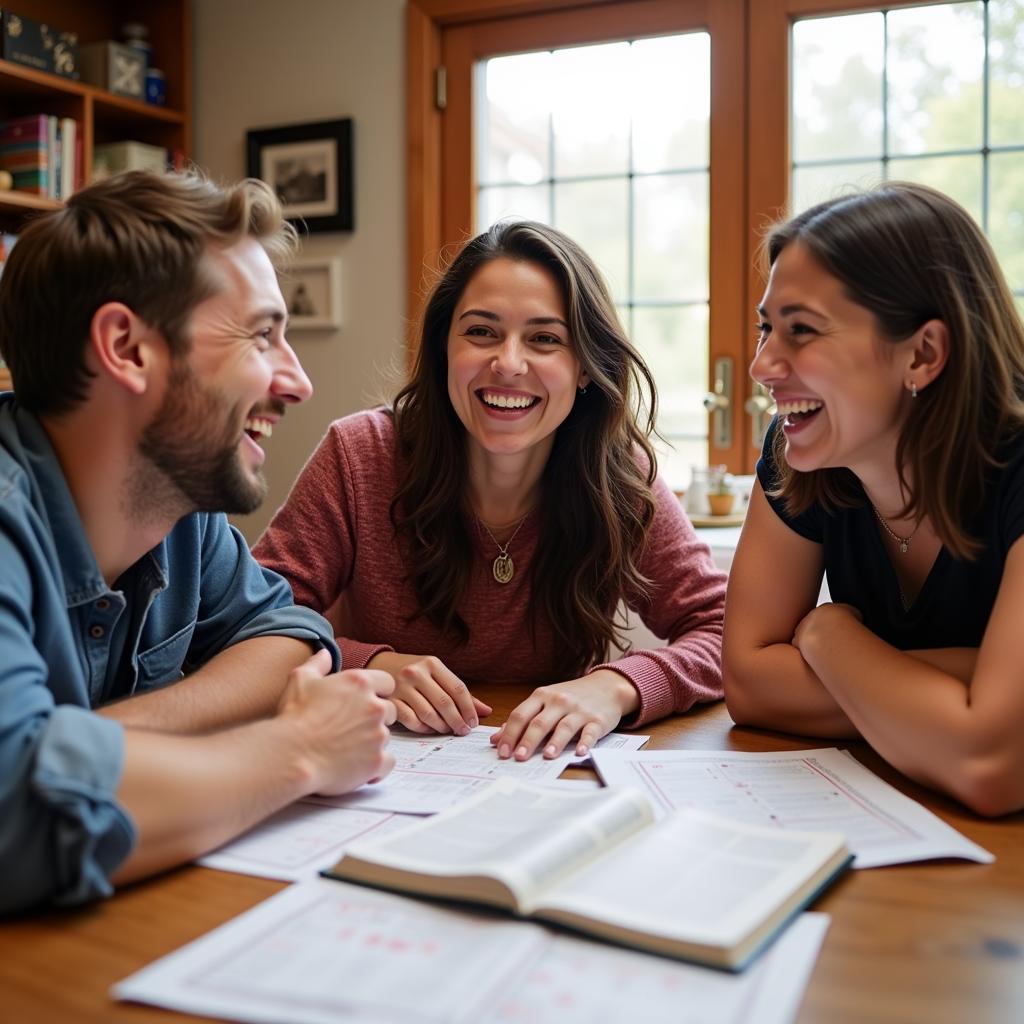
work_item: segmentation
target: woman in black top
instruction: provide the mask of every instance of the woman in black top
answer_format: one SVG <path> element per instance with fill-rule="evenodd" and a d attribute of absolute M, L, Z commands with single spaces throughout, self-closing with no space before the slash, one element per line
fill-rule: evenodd
<path fill-rule="evenodd" d="M 888 183 L 872 191 L 823 203 L 772 229 L 766 243 L 771 272 L 759 313 L 759 343 L 750 373 L 772 392 L 779 411 L 766 439 L 753 497 L 731 573 L 727 600 L 724 655 L 726 701 L 737 723 L 831 737 L 862 736 L 898 769 L 990 816 L 1024 808 L 1024 542 L 1024 331 L 1014 301 L 987 241 L 966 212 L 949 198 L 920 184 Z M 824 570 L 833 603 L 815 606 Z"/>

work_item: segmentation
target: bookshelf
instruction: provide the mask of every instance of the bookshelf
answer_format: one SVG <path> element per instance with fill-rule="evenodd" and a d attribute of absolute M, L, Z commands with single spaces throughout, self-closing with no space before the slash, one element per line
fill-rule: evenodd
<path fill-rule="evenodd" d="M 76 119 L 81 140 L 83 176 L 88 182 L 94 146 L 104 143 L 131 140 L 192 154 L 191 0 L 89 0 L 18 0 L 11 8 L 22 16 L 78 35 L 79 46 L 108 39 L 120 40 L 122 24 L 133 21 L 147 25 L 153 50 L 152 64 L 165 72 L 167 103 L 162 107 L 118 96 L 91 85 L 0 59 L 0 120 L 41 113 Z M 60 206 L 59 201 L 25 193 L 0 190 L 0 231 L 16 232 L 34 215 Z M 7 371 L 0 366 L 0 389 L 11 387 Z"/>

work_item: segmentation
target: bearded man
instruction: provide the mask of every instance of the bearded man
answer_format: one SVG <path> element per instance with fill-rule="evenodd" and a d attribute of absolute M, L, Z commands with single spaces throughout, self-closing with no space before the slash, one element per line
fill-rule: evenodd
<path fill-rule="evenodd" d="M 46 903 L 74 904 L 110 894 L 114 886 L 197 857 L 305 794 L 345 792 L 388 773 L 391 676 L 368 670 L 341 672 L 330 625 L 314 612 L 294 606 L 287 582 L 257 565 L 224 514 L 251 512 L 265 496 L 263 444 L 290 405 L 307 399 L 313 390 L 285 336 L 287 313 L 275 267 L 294 250 L 295 238 L 271 189 L 253 180 L 222 189 L 199 176 L 132 172 L 84 189 L 24 230 L 0 278 L 0 350 L 12 373 L 15 391 L 0 394 L 0 914 Z"/>

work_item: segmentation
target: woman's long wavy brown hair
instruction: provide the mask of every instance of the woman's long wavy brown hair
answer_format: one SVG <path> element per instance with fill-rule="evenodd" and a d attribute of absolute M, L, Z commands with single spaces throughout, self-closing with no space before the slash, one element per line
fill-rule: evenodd
<path fill-rule="evenodd" d="M 591 381 L 557 431 L 543 477 L 538 515 L 543 526 L 531 572 L 533 631 L 539 618 L 551 625 L 560 654 L 559 672 L 577 675 L 606 657 L 611 645 L 623 647 L 613 612 L 625 594 L 646 594 L 649 584 L 637 567 L 654 510 L 651 486 L 656 474 L 656 458 L 648 437 L 654 432 L 656 392 L 652 374 L 621 328 L 611 297 L 592 261 L 572 240 L 551 227 L 532 222 L 500 222 L 464 245 L 434 288 L 426 305 L 412 375 L 393 403 L 400 455 L 399 483 L 391 508 L 391 521 L 408 546 L 410 574 L 424 617 L 465 644 L 470 634 L 459 607 L 467 589 L 473 554 L 465 536 L 472 514 L 467 503 L 466 433 L 450 402 L 447 380 L 447 342 L 454 310 L 470 279 L 483 265 L 499 257 L 532 263 L 552 273 L 565 301 L 573 350 Z"/>
<path fill-rule="evenodd" d="M 894 343 L 906 339 L 930 319 L 942 320 L 949 333 L 949 357 L 943 372 L 913 401 L 897 445 L 896 464 L 909 500 L 901 515 L 926 514 L 943 544 L 958 558 L 974 558 L 981 544 L 970 532 L 1010 439 L 1024 427 L 1024 327 L 994 253 L 983 234 L 967 212 L 947 195 L 917 183 L 887 182 L 870 191 L 819 204 L 768 231 L 765 249 L 770 266 L 793 241 L 804 243 L 823 268 L 843 283 L 850 298 L 874 313 L 883 336 Z M 773 493 L 784 499 L 788 512 L 798 514 L 817 502 L 827 508 L 860 506 L 864 499 L 854 475 L 847 469 L 826 469 L 805 473 L 792 470 L 784 459 L 784 434 L 777 430 L 774 451 L 779 483 Z"/>

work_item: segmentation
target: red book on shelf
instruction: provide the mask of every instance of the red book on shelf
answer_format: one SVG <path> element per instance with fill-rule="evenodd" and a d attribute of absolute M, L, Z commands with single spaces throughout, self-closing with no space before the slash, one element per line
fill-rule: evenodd
<path fill-rule="evenodd" d="M 15 190 L 41 195 L 49 194 L 48 183 L 50 162 L 48 152 L 49 118 L 44 114 L 16 118 L 0 122 L 0 167 L 11 172 L 13 177 L 13 186 Z"/>
<path fill-rule="evenodd" d="M 38 139 L 46 140 L 48 136 L 48 119 L 46 114 L 37 114 L 0 121 L 0 143 Z"/>

